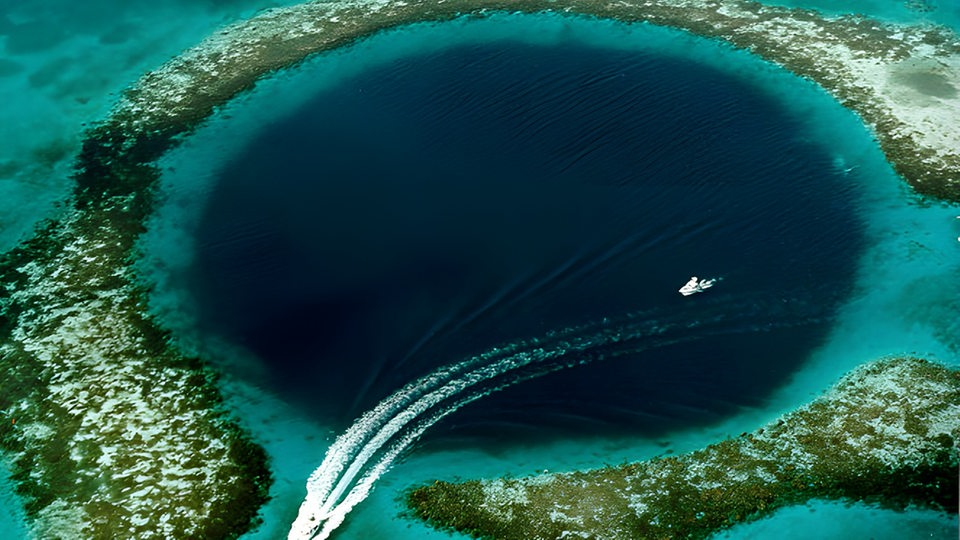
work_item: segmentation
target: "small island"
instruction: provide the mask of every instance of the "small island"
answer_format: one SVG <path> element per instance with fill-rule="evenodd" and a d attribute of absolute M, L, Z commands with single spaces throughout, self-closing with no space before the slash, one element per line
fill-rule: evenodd
<path fill-rule="evenodd" d="M 267 495 L 270 477 L 265 454 L 226 412 L 213 371 L 200 359 L 186 357 L 148 312 L 149 289 L 135 273 L 136 243 L 154 209 L 160 171 L 155 162 L 219 107 L 272 73 L 380 31 L 404 25 L 505 12 L 549 12 L 669 26 L 746 49 L 820 85 L 864 119 L 897 171 L 920 193 L 960 202 L 960 38 L 946 28 L 887 25 L 860 17 L 825 18 L 814 12 L 773 7 L 742 0 L 362 0 L 343 2 L 312 2 L 267 11 L 224 29 L 137 81 L 102 122 L 89 130 L 77 161 L 74 193 L 31 239 L 0 257 L 0 446 L 11 464 L 12 477 L 26 501 L 31 528 L 40 537 L 232 538 L 251 528 Z M 748 511 L 760 499 L 769 507 L 785 503 L 791 495 L 764 491 L 788 478 L 808 491 L 827 492 L 836 484 L 818 486 L 819 469 L 847 456 L 843 443 L 816 453 L 813 437 L 792 462 L 796 472 L 761 466 L 774 433 L 800 437 L 799 432 L 769 428 L 765 433 L 719 445 L 693 460 L 661 460 L 626 475 L 610 471 L 611 479 L 637 476 L 639 482 L 660 470 L 664 478 L 697 478 L 696 460 L 742 459 L 757 466 L 743 471 L 742 505 L 730 507 L 723 519 Z M 921 461 L 902 479 L 923 482 L 905 493 L 933 496 L 929 476 L 953 458 L 954 437 L 934 438 L 887 463 L 881 453 L 855 471 L 872 473 L 892 463 L 899 472 L 920 448 Z M 956 376 L 922 363 L 902 362 L 881 365 L 938 373 L 955 384 Z M 942 406 L 956 407 L 956 394 L 939 393 Z M 715 512 L 693 521 L 719 520 L 725 506 L 718 502 Z M 677 491 L 675 497 L 700 497 L 713 491 Z M 640 494 L 634 506 L 668 503 L 656 500 Z M 863 490 L 873 492 L 878 480 L 862 479 Z M 928 425 L 900 424 L 905 434 Z M 524 484 L 524 496 L 536 501 L 536 491 Z M 454 513 L 422 515 L 440 522 Z M 724 481 L 703 476 L 701 487 Z M 499 492 L 521 494 L 507 482 Z M 831 411 L 837 423 L 844 424 L 843 412 Z M 600 473 L 583 473 L 584 486 Z M 804 455 L 820 464 L 805 464 Z"/>
<path fill-rule="evenodd" d="M 781 507 L 818 498 L 875 502 L 900 509 L 911 504 L 929 506 L 955 513 L 958 507 L 957 467 L 960 463 L 960 372 L 918 359 L 904 358 L 877 361 L 855 369 L 819 399 L 751 433 L 725 440 L 688 454 L 600 469 L 511 479 L 473 480 L 461 483 L 438 482 L 408 492 L 407 502 L 414 515 L 440 528 L 456 530 L 476 537 L 522 540 L 568 538 L 634 539 L 639 538 L 705 538 L 734 524 L 759 519 Z"/>

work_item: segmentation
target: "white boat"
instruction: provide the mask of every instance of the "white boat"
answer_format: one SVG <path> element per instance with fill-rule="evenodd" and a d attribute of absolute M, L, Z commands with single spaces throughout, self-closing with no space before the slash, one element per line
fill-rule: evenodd
<path fill-rule="evenodd" d="M 679 290 L 680 293 L 685 296 L 689 296 L 693 294 L 700 293 L 713 286 L 719 279 L 700 279 L 694 276 L 683 286 Z"/>

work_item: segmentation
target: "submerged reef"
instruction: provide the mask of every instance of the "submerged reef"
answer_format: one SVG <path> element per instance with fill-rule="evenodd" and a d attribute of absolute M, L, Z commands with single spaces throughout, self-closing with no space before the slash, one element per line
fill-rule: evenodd
<path fill-rule="evenodd" d="M 461 483 L 438 482 L 409 491 L 406 500 L 414 515 L 440 528 L 454 529 L 474 536 L 505 539 L 603 538 L 608 539 L 665 538 L 705 538 L 734 524 L 763 517 L 780 507 L 819 498 L 874 502 L 898 508 L 917 503 L 956 513 L 958 506 L 957 468 L 960 463 L 960 372 L 921 360 L 905 358 L 878 361 L 856 368 L 820 398 L 762 428 L 685 455 L 587 471 L 541 475 L 516 479 L 473 480 Z"/>
<path fill-rule="evenodd" d="M 127 137 L 103 128 L 90 134 L 78 163 L 77 188 L 71 207 L 28 242 L 2 257 L 0 280 L 5 294 L 0 299 L 0 373 L 0 444 L 11 458 L 12 477 L 25 500 L 33 534 L 40 538 L 229 538 L 251 527 L 267 495 L 270 477 L 265 454 L 226 414 L 215 384 L 216 374 L 194 358 L 184 357 L 147 314 L 146 290 L 137 284 L 132 269 L 134 246 L 151 206 L 156 169 L 148 163 L 165 147 L 149 136 Z"/>
<path fill-rule="evenodd" d="M 201 360 L 184 357 L 148 313 L 148 285 L 139 282 L 134 269 L 137 241 L 154 206 L 159 174 L 156 161 L 218 107 L 274 71 L 296 65 L 307 57 L 399 25 L 503 12 L 558 12 L 669 26 L 728 41 L 819 83 L 871 125 L 895 169 L 920 192 L 960 201 L 960 40 L 945 28 L 892 26 L 856 17 L 826 19 L 815 13 L 732 0 L 371 0 L 346 2 L 314 2 L 272 10 L 226 28 L 141 79 L 127 91 L 107 118 L 88 132 L 77 166 L 75 190 L 56 217 L 46 222 L 31 239 L 0 258 L 0 440 L 36 536 L 47 538 L 135 536 L 139 538 L 233 538 L 253 525 L 270 483 L 265 455 L 224 411 L 214 374 Z M 786 473 L 757 468 L 744 486 L 765 486 L 763 479 Z M 722 451 L 763 454 L 761 447 L 734 442 L 719 447 Z M 955 459 L 945 438 L 940 458 Z M 832 454 L 806 454 L 829 464 Z M 680 467 L 665 459 L 657 467 Z M 802 484 L 806 478 L 797 473 L 789 477 Z M 870 466 L 887 466 L 881 458 Z"/>

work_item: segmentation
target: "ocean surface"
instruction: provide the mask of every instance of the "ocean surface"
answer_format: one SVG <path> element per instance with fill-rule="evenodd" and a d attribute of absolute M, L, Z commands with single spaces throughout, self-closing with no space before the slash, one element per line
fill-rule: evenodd
<path fill-rule="evenodd" d="M 297 2 L 272 0 L 211 0 L 191 1 L 169 0 L 125 2 L 102 0 L 78 3 L 61 0 L 24 1 L 0 0 L 0 97 L 5 105 L 0 110 L 0 203 L 0 250 L 7 250 L 30 233 L 34 224 L 55 210 L 57 204 L 70 190 L 69 175 L 87 126 L 104 118 L 120 92 L 144 74 L 229 22 L 251 16 L 259 9 Z"/>
<path fill-rule="evenodd" d="M 888 22 L 923 23 L 944 26 L 960 32 L 960 4 L 953 0 L 777 0 L 763 3 L 774 5 L 815 10 L 828 15 L 864 15 Z"/>
<path fill-rule="evenodd" d="M 262 526 L 250 539 L 283 536 L 304 494 L 304 483 L 332 440 L 360 414 L 407 382 L 451 362 L 563 332 L 595 342 L 579 366 L 527 380 L 473 402 L 433 425 L 339 529 L 337 538 L 427 538 L 444 536 L 398 516 L 401 490 L 435 478 L 489 476 L 602 465 L 691 449 L 756 426 L 809 400 L 847 370 L 880 355 L 913 353 L 957 364 L 951 306 L 933 285 L 957 270 L 955 208 L 919 201 L 896 179 L 862 124 L 819 89 L 741 52 L 668 30 L 544 15 L 419 25 L 381 35 L 275 76 L 222 110 L 163 163 L 166 200 L 144 239 L 143 275 L 159 285 L 152 306 L 188 347 L 211 356 L 227 373 L 224 389 L 238 414 L 270 452 L 278 479 Z M 863 538 L 901 538 L 895 531 L 924 530 L 924 537 L 953 538 L 957 518 L 922 511 L 903 513 L 819 503 L 725 533 L 726 538 L 778 538 L 824 530 L 823 523 L 863 522 Z M 145 32 L 178 37 L 177 46 L 158 38 L 159 52 L 137 40 L 135 31 L 119 43 L 141 50 L 140 64 L 102 62 L 104 94 L 91 88 L 88 107 L 36 136 L 38 148 L 50 137 L 78 138 L 80 123 L 96 119 L 123 85 L 155 62 L 196 41 L 214 26 L 255 6 L 223 4 Z M 78 35 L 10 58 L 22 66 L 68 56 Z M 11 201 L 29 191 L 56 201 L 67 185 L 64 177 L 46 184 L 14 179 Z M 608 336 L 659 326 L 678 328 L 670 335 L 620 347 Z M 723 279 L 709 293 L 684 299 L 675 291 L 692 274 Z M 9 486 L 0 485 L 0 526 L 20 520 Z M 50 115 L 58 99 L 79 103 L 79 93 L 65 86 L 37 106 Z M 25 67 L 0 80 L 13 90 L 35 72 Z M 4 234 L 48 211 L 38 206 L 17 216 Z M 168 21 L 145 7 L 130 10 L 130 21 Z M 850 538 L 839 525 L 819 537 Z M 102 27 L 89 39 L 104 41 Z"/>
<path fill-rule="evenodd" d="M 849 293 L 864 239 L 854 203 L 862 182 L 836 166 L 828 149 L 804 139 L 782 104 L 715 68 L 688 59 L 570 44 L 539 46 L 500 40 L 400 59 L 344 81 L 265 127 L 238 156 L 220 167 L 195 235 L 193 266 L 181 278 L 197 302 L 199 327 L 245 347 L 262 360 L 274 388 L 335 425 L 344 425 L 404 383 L 452 361 L 521 339 L 639 311 L 651 319 L 693 319 L 705 307 L 739 319 L 729 335 L 694 340 L 643 356 L 556 374 L 485 399 L 470 408 L 483 424 L 503 433 L 502 422 L 527 432 L 554 416 L 568 433 L 566 419 L 582 416 L 588 424 L 623 413 L 658 430 L 683 424 L 676 414 L 697 422 L 761 398 L 798 367 L 823 336 L 837 303 Z M 723 280 L 712 295 L 686 299 L 676 292 L 692 273 Z M 791 326 L 770 330 L 787 303 Z M 638 397 L 652 405 L 635 407 Z"/>

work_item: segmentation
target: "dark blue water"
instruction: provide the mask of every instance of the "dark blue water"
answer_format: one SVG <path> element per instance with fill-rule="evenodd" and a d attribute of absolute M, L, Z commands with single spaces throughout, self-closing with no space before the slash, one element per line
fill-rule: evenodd
<path fill-rule="evenodd" d="M 343 425 L 404 383 L 439 366 L 513 340 L 639 311 L 652 320 L 694 321 L 704 313 L 722 314 L 731 321 L 720 336 L 693 329 L 677 344 L 567 370 L 518 385 L 472 404 L 443 422 L 445 438 L 541 436 L 553 431 L 625 429 L 658 432 L 682 425 L 705 423 L 759 402 L 798 368 L 828 330 L 830 314 L 848 291 L 863 238 L 855 209 L 858 186 L 835 167 L 828 149 L 804 138 L 803 123 L 781 103 L 743 80 L 689 60 L 572 45 L 544 47 L 503 41 L 412 57 L 365 73 L 315 97 L 295 114 L 266 127 L 243 154 L 224 168 L 200 226 L 197 259 L 189 286 L 200 301 L 201 327 L 247 346 L 269 367 L 267 384 L 322 419 Z M 684 298 L 676 292 L 691 274 L 724 279 L 707 294 Z"/>

